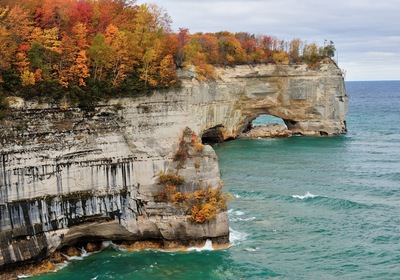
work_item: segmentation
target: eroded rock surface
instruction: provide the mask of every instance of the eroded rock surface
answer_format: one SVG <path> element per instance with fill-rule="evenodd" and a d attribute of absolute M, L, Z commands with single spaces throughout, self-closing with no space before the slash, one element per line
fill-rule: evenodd
<path fill-rule="evenodd" d="M 200 187 L 209 185 L 216 188 L 220 181 L 217 157 L 211 146 L 204 146 L 199 154 L 187 157 L 184 162 L 177 162 L 176 157 L 181 137 L 187 126 L 198 136 L 208 135 L 207 129 L 218 129 L 210 134 L 222 140 L 239 137 L 251 121 L 261 114 L 269 114 L 282 118 L 291 132 L 306 135 L 334 135 L 346 132 L 345 118 L 347 111 L 347 98 L 340 69 L 331 63 L 326 63 L 318 70 L 308 70 L 306 65 L 286 66 L 269 65 L 245 66 L 221 70 L 219 81 L 200 84 L 191 73 L 181 73 L 182 88 L 164 92 L 155 92 L 149 96 L 116 99 L 100 105 L 89 111 L 67 106 L 32 103 L 15 98 L 9 117 L 2 121 L 0 132 L 0 267 L 38 261 L 46 258 L 64 246 L 85 242 L 108 240 L 128 241 L 149 240 L 159 240 L 167 247 L 174 243 L 189 244 L 194 241 L 210 238 L 219 243 L 228 243 L 229 226 L 226 212 L 220 212 L 214 220 L 201 224 L 192 222 L 187 215 L 169 203 L 155 201 L 154 197 L 160 187 L 157 181 L 158 173 L 172 171 L 186 178 L 186 182 L 182 189 L 186 191 L 193 191 Z"/>
<path fill-rule="evenodd" d="M 278 124 L 268 124 L 270 125 L 256 126 L 255 126 L 248 131 L 249 132 L 242 133 L 241 137 L 248 138 L 267 138 L 284 137 L 288 137 L 292 136 L 292 132 L 284 125 Z"/>

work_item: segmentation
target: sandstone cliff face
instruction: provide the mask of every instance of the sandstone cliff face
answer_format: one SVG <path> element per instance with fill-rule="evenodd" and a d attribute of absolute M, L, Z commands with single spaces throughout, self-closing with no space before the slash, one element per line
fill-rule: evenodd
<path fill-rule="evenodd" d="M 151 96 L 117 99 L 98 106 L 92 111 L 43 104 L 16 102 L 9 117 L 1 122 L 0 136 L 0 267 L 46 258 L 61 247 L 85 242 L 106 240 L 129 241 L 157 239 L 162 241 L 166 247 L 177 242 L 184 245 L 209 238 L 221 243 L 228 242 L 228 220 L 225 212 L 220 212 L 214 220 L 201 224 L 191 222 L 186 215 L 169 203 L 155 202 L 154 197 L 158 190 L 157 177 L 160 172 L 173 171 L 186 178 L 184 191 L 194 191 L 200 186 L 210 185 L 217 188 L 220 180 L 216 154 L 210 146 L 204 146 L 200 154 L 193 156 L 178 164 L 174 159 L 184 130 L 187 126 L 198 135 L 212 140 L 234 138 L 240 135 L 259 114 L 270 114 L 282 118 L 291 132 L 306 135 L 334 135 L 346 132 L 345 119 L 347 111 L 347 98 L 340 70 L 333 64 L 325 64 L 318 70 L 307 70 L 305 65 L 291 66 L 263 65 L 254 67 L 244 66 L 221 70 L 220 79 L 214 82 L 200 83 L 194 79 L 192 73 L 187 72 L 181 73 L 182 89 L 166 92 L 154 92 Z"/>

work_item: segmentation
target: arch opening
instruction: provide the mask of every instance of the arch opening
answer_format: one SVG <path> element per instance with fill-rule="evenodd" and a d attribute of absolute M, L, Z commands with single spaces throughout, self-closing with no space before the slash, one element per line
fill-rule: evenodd
<path fill-rule="evenodd" d="M 242 137 L 259 138 L 259 137 L 263 138 L 274 137 L 288 137 L 292 135 L 291 131 L 288 129 L 288 125 L 287 121 L 277 117 L 267 114 L 261 114 L 254 119 L 250 120 L 246 127 L 242 133 Z"/>
<path fill-rule="evenodd" d="M 201 138 L 203 144 L 213 144 L 220 143 L 224 141 L 223 130 L 224 126 L 222 125 L 217 125 L 206 130 L 202 133 Z"/>
<path fill-rule="evenodd" d="M 266 114 L 262 114 L 252 121 L 252 125 L 255 126 L 263 126 L 273 124 L 279 124 L 283 125 L 287 127 L 287 126 L 284 120 L 278 117 Z"/>

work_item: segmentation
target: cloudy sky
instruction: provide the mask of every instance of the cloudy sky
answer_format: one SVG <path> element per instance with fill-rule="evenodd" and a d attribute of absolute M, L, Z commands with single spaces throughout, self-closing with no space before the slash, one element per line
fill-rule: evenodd
<path fill-rule="evenodd" d="M 173 20 L 172 27 L 175 32 L 181 27 L 189 28 L 191 33 L 200 32 L 214 32 L 227 30 L 233 32 L 245 31 L 254 34 L 274 35 L 280 39 L 290 40 L 294 38 L 299 38 L 310 43 L 315 42 L 322 46 L 325 39 L 333 41 L 337 49 L 339 66 L 346 72 L 346 81 L 371 80 L 400 80 L 400 4 L 398 0 L 338 0 L 332 1 L 310 0 L 152 0 L 146 1 L 138 0 L 136 4 L 147 3 L 155 3 L 160 7 L 165 8 Z"/>

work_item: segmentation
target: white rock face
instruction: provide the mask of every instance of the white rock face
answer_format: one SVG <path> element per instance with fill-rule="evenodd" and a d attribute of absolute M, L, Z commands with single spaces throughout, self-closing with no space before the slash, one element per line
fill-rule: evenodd
<path fill-rule="evenodd" d="M 223 212 L 214 220 L 204 224 L 195 224 L 169 203 L 154 203 L 154 196 L 159 189 L 157 178 L 161 171 L 173 170 L 186 178 L 185 190 L 190 191 L 209 184 L 216 187 L 220 181 L 217 156 L 211 147 L 205 145 L 200 156 L 189 158 L 179 166 L 173 159 L 186 126 L 199 135 L 205 134 L 208 129 L 215 128 L 221 139 L 236 138 L 259 114 L 269 114 L 282 118 L 291 132 L 306 135 L 334 135 L 346 132 L 347 97 L 341 72 L 334 64 L 325 64 L 318 70 L 307 70 L 305 65 L 290 66 L 260 65 L 254 67 L 244 66 L 220 70 L 220 79 L 214 82 L 200 83 L 190 75 L 181 75 L 182 89 L 155 92 L 149 96 L 115 99 L 86 112 L 76 108 L 61 107 L 25 102 L 18 99 L 8 118 L 1 122 L 0 137 L 0 267 L 25 261 L 38 260 L 49 255 L 62 246 L 72 244 L 78 240 L 137 240 L 156 239 L 171 241 L 187 242 L 212 238 L 221 242 L 227 242 L 229 231 L 227 215 Z"/>

